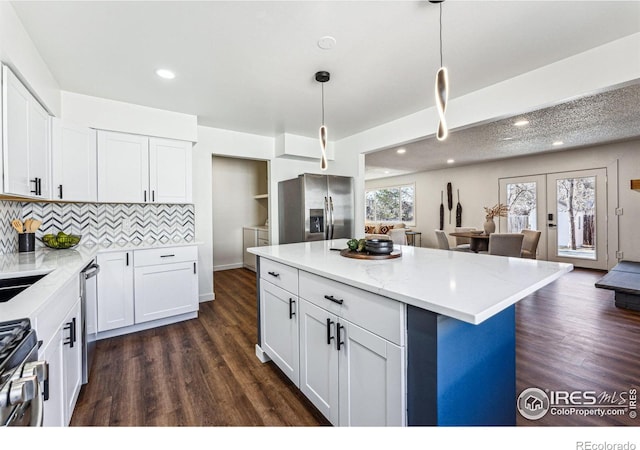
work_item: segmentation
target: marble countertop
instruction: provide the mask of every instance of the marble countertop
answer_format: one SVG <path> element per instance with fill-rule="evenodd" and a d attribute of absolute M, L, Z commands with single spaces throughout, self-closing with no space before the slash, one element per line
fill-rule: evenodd
<path fill-rule="evenodd" d="M 396 259 L 376 260 L 366 260 L 347 258 L 331 248 L 346 249 L 346 239 L 339 240 L 310 242 L 249 248 L 248 251 L 258 256 L 276 261 L 408 304 L 474 324 L 478 324 L 574 269 L 571 264 L 461 252 L 405 246 L 401 246 L 402 256 Z"/>
<path fill-rule="evenodd" d="M 46 276 L 8 301 L 0 304 L 0 321 L 34 317 L 41 308 L 72 278 L 77 278 L 80 271 L 93 260 L 98 253 L 133 250 L 199 245 L 199 242 L 173 241 L 166 243 L 117 244 L 86 246 L 80 245 L 71 249 L 59 250 L 42 247 L 33 252 L 4 254 L 0 255 L 0 279 L 47 274 Z"/>

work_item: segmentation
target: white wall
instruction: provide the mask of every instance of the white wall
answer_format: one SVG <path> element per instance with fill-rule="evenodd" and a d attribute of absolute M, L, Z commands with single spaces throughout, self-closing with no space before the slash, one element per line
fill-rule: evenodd
<path fill-rule="evenodd" d="M 607 167 L 608 173 L 609 260 L 610 267 L 616 263 L 615 250 L 623 250 L 625 259 L 640 260 L 640 234 L 637 230 L 640 222 L 640 192 L 630 190 L 630 180 L 640 178 L 640 140 L 511 159 L 462 167 L 423 172 L 395 177 L 366 181 L 366 188 L 412 183 L 416 183 L 416 231 L 422 232 L 422 246 L 437 248 L 434 230 L 439 227 L 440 192 L 444 190 L 445 216 L 445 232 L 450 233 L 455 226 L 455 206 L 457 202 L 456 189 L 460 190 L 461 203 L 463 208 L 462 225 L 481 228 L 485 218 L 483 207 L 498 204 L 498 178 Z M 449 212 L 447 207 L 446 186 L 448 182 L 452 183 L 454 198 L 451 224 L 449 224 Z M 623 216 L 615 216 L 615 207 L 623 207 Z"/>
<path fill-rule="evenodd" d="M 57 81 L 49 70 L 15 12 L 9 1 L 0 1 L 0 60 L 10 66 L 14 72 L 27 86 L 49 112 L 55 116 L 60 116 L 61 110 L 61 99 L 60 88 Z"/>
<path fill-rule="evenodd" d="M 62 119 L 78 125 L 99 129 L 196 142 L 197 138 L 197 116 L 164 110 L 64 91 L 62 91 Z"/>
<path fill-rule="evenodd" d="M 355 151 L 336 153 L 334 161 L 330 162 L 328 171 L 321 172 L 319 168 L 319 160 L 304 160 L 275 157 L 275 138 L 200 126 L 198 126 L 198 142 L 194 147 L 193 164 L 194 200 L 196 216 L 196 240 L 203 243 L 199 247 L 200 268 L 199 272 L 201 301 L 213 298 L 213 255 L 214 251 L 213 238 L 214 232 L 213 227 L 212 160 L 212 156 L 225 156 L 268 161 L 270 240 L 272 244 L 278 244 L 278 203 L 277 194 L 279 181 L 296 177 L 302 173 L 321 173 L 354 177 L 356 211 L 363 209 L 364 175 L 364 157 Z M 363 221 L 356 213 L 356 228 L 358 220 Z"/>
<path fill-rule="evenodd" d="M 267 199 L 253 199 L 256 194 L 267 192 L 266 168 L 267 163 L 263 161 L 213 156 L 212 172 L 213 232 L 213 271 L 242 267 L 243 255 L 243 232 L 242 227 L 247 226 L 263 225 L 267 217 Z"/>

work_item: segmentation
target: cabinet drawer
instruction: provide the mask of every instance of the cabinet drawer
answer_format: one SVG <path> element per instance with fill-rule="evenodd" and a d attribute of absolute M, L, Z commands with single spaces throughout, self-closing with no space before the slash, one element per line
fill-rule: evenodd
<path fill-rule="evenodd" d="M 260 277 L 285 290 L 298 296 L 298 269 L 290 266 L 261 257 L 260 260 Z"/>
<path fill-rule="evenodd" d="M 140 250 L 134 250 L 134 266 L 137 267 L 162 264 L 176 263 L 180 262 L 197 261 L 197 246 L 186 246 L 184 247 L 174 247 Z"/>
<path fill-rule="evenodd" d="M 300 270 L 299 277 L 299 296 L 361 327 L 398 345 L 404 345 L 404 326 L 405 316 L 403 303 L 357 288 L 306 272 Z M 331 296 L 335 301 L 326 298 Z"/>
<path fill-rule="evenodd" d="M 269 241 L 269 234 L 268 230 L 257 229 L 257 236 L 259 240 L 261 239 Z"/>

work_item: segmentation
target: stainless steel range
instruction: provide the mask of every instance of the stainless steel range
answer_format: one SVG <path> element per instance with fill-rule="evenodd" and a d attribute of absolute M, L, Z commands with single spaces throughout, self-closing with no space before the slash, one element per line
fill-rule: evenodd
<path fill-rule="evenodd" d="M 43 420 L 43 403 L 45 399 L 45 385 L 48 375 L 48 367 L 45 361 L 38 361 L 38 342 L 36 334 L 28 319 L 0 322 L 0 426 L 42 426 Z"/>

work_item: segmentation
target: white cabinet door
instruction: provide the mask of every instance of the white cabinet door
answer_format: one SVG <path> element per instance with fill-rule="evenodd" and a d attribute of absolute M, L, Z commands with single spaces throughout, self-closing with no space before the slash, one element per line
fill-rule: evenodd
<path fill-rule="evenodd" d="M 30 102 L 29 125 L 29 178 L 38 180 L 38 191 L 37 196 L 47 199 L 51 198 L 51 175 L 50 171 L 51 167 L 50 124 L 50 117 L 41 105 L 34 99 Z"/>
<path fill-rule="evenodd" d="M 338 369 L 339 355 L 336 349 L 336 329 L 337 317 L 303 299 L 299 299 L 300 306 L 299 310 L 300 344 L 300 388 L 303 393 L 333 425 L 338 425 L 339 413 Z"/>
<path fill-rule="evenodd" d="M 61 332 L 63 341 L 63 362 L 64 384 L 64 424 L 69 425 L 82 384 L 82 358 L 81 311 L 80 300 L 78 300 L 65 319 Z"/>
<path fill-rule="evenodd" d="M 96 130 L 67 123 L 56 118 L 52 118 L 52 160 L 53 174 L 52 199 L 59 200 L 97 202 L 97 165 Z"/>
<path fill-rule="evenodd" d="M 156 138 L 149 138 L 149 167 L 151 196 L 150 201 L 158 203 L 190 203 L 192 199 L 192 146 L 190 142 Z"/>
<path fill-rule="evenodd" d="M 149 184 L 148 137 L 128 134 L 98 130 L 98 202 L 111 202 L 134 203 L 146 202 L 150 200 Z"/>
<path fill-rule="evenodd" d="M 39 359 L 44 360 L 48 363 L 48 398 L 44 403 L 44 426 L 65 426 L 64 416 L 65 412 L 64 387 L 63 362 L 62 331 L 56 333 L 39 355 Z"/>
<path fill-rule="evenodd" d="M 134 319 L 133 263 L 130 252 L 110 252 L 97 255 L 97 261 L 100 267 L 100 272 L 97 277 L 98 331 L 100 332 L 122 327 L 133 325 Z"/>
<path fill-rule="evenodd" d="M 279 368 L 293 381 L 295 385 L 299 387 L 299 348 L 298 325 L 298 297 L 272 284 L 265 280 L 261 280 L 260 285 L 261 292 L 260 296 L 261 302 L 261 333 L 263 349 Z"/>
<path fill-rule="evenodd" d="M 243 267 L 251 270 L 256 271 L 256 256 L 253 254 L 248 252 L 246 248 L 257 247 L 257 232 L 255 228 L 244 227 L 243 230 Z"/>
<path fill-rule="evenodd" d="M 3 84 L 3 150 L 4 192 L 21 196 L 49 198 L 50 192 L 50 172 L 49 117 L 43 108 L 7 66 L 2 66 Z"/>
<path fill-rule="evenodd" d="M 342 342 L 339 362 L 340 426 L 404 426 L 405 396 L 403 373 L 404 364 L 402 348 L 347 321 L 339 319 L 340 337 Z"/>
<path fill-rule="evenodd" d="M 140 267 L 135 267 L 135 324 L 191 312 L 198 310 L 198 289 L 196 263 L 195 261 Z"/>

